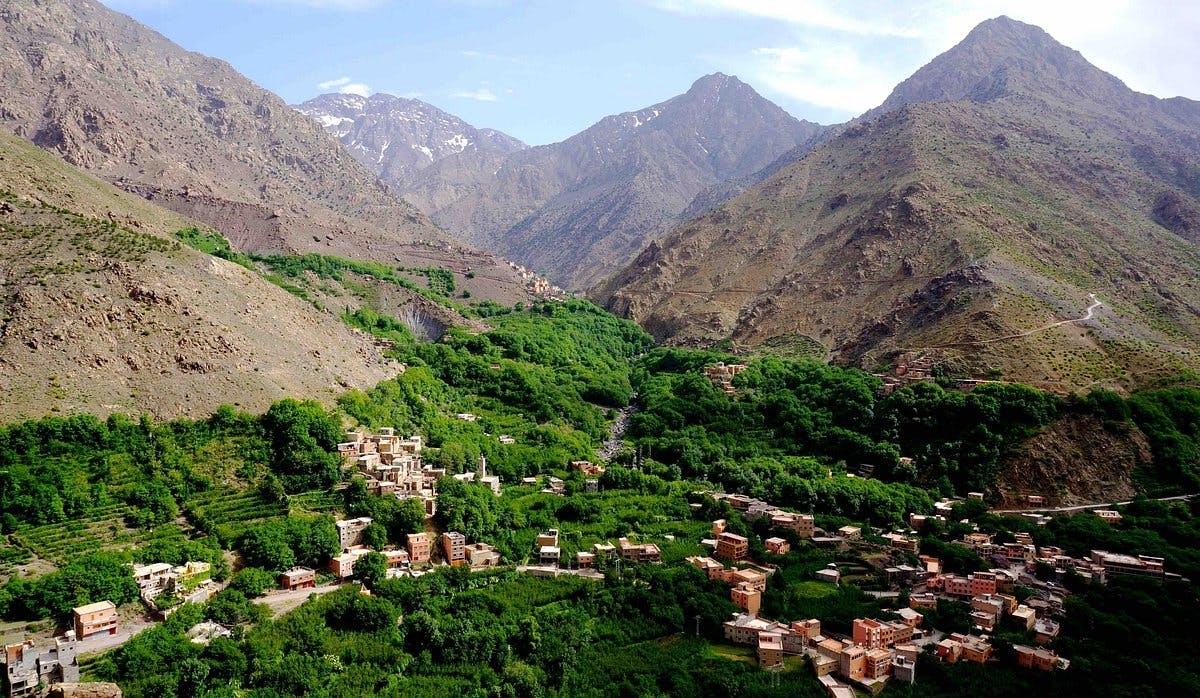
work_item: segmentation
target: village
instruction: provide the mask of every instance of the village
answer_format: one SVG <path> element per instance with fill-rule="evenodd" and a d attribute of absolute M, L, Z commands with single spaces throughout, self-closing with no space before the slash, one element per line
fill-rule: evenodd
<path fill-rule="evenodd" d="M 1056 547 L 1037 547 L 1028 533 L 1015 533 L 1015 541 L 996 543 L 993 535 L 975 530 L 954 541 L 995 566 L 963 575 L 944 572 L 941 559 L 919 552 L 918 533 L 933 521 L 946 525 L 955 501 L 939 501 L 934 514 L 909 514 L 907 530 L 886 530 L 847 524 L 828 531 L 817 526 L 814 515 L 794 512 L 742 494 L 707 491 L 695 493 L 716 505 L 725 505 L 746 524 L 763 524 L 775 534 L 761 540 L 762 549 L 775 559 L 786 555 L 796 546 L 887 554 L 889 560 L 904 560 L 883 567 L 881 577 L 891 590 L 875 593 L 899 603 L 881 618 L 855 618 L 848 634 L 823 629 L 822 618 L 774 620 L 759 615 L 778 565 L 751 560 L 751 539 L 730 531 L 728 519 L 711 521 L 711 535 L 698 541 L 710 554 L 686 556 L 682 561 L 729 588 L 729 600 L 739 610 L 723 626 L 723 638 L 731 644 L 751 648 L 762 670 L 782 671 L 802 660 L 831 697 L 850 698 L 856 689 L 877 695 L 889 681 L 914 683 L 919 656 L 924 654 L 943 662 L 997 662 L 990 635 L 1002 625 L 1027 633 L 1031 643 L 1012 645 L 1018 667 L 1047 671 L 1067 669 L 1071 662 L 1051 648 L 1061 629 L 1066 574 L 1102 584 L 1114 574 L 1171 579 L 1160 557 L 1122 555 L 1095 549 L 1088 558 L 1072 558 Z M 276 594 L 291 594 L 346 584 L 354 578 L 356 563 L 372 552 L 384 556 L 387 577 L 419 577 L 442 565 L 478 570 L 512 564 L 517 571 L 543 577 L 570 575 L 600 580 L 610 566 L 664 563 L 663 551 L 657 543 L 623 537 L 564 554 L 557 527 L 539 532 L 525 560 L 506 560 L 497 547 L 453 531 L 434 531 L 429 524 L 437 511 L 438 480 L 449 478 L 486 488 L 494 497 L 502 495 L 502 478 L 488 473 L 486 458 L 480 456 L 475 470 L 454 475 L 422 463 L 423 439 L 419 436 L 399 437 L 391 427 L 372 433 L 357 427 L 336 447 L 347 479 L 361 478 L 370 496 L 418 500 L 426 518 L 426 530 L 408 533 L 404 545 L 373 549 L 363 542 L 371 517 L 345 518 L 335 521 L 339 551 L 323 570 L 299 566 L 278 573 Z M 48 685 L 79 682 L 79 643 L 119 634 L 118 608 L 106 600 L 74 608 L 71 628 L 41 647 L 31 640 L 5 646 L 4 658 L 9 697 L 40 695 Z M 222 589 L 207 562 L 191 561 L 179 566 L 160 562 L 131 566 L 143 604 L 156 619 L 165 619 L 183 603 L 203 603 Z M 926 623 L 926 614 L 946 600 L 968 604 L 972 632 L 945 632 Z M 566 468 L 583 476 L 583 493 L 598 493 L 605 466 L 574 460 Z M 565 483 L 560 477 L 528 477 L 513 485 L 536 488 L 541 495 L 565 496 Z M 193 642 L 204 644 L 231 634 L 231 629 L 206 620 L 187 633 Z M 847 583 L 837 562 L 814 572 L 814 581 L 835 587 Z M 739 367 L 719 366 L 708 372 L 713 380 L 724 384 Z M 1119 511 L 1099 508 L 1093 515 L 1110 525 L 1120 521 Z M 1031 520 L 1044 525 L 1048 517 L 1033 515 Z M 1048 569 L 1058 581 L 1045 580 Z M 703 508 L 693 501 L 693 513 Z"/>

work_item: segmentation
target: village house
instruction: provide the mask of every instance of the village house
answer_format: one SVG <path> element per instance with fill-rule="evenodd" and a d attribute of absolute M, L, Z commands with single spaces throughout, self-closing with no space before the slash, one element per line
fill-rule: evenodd
<path fill-rule="evenodd" d="M 605 467 L 586 461 L 572 461 L 570 464 L 570 470 L 582 472 L 585 476 L 598 476 L 604 474 Z"/>
<path fill-rule="evenodd" d="M 406 545 L 411 564 L 422 563 L 426 563 L 430 561 L 431 555 L 432 541 L 429 533 L 422 533 L 407 534 Z"/>
<path fill-rule="evenodd" d="M 625 559 L 640 563 L 647 562 L 661 562 L 661 551 L 657 545 L 648 543 L 640 544 L 633 544 L 626 538 L 620 538 L 618 541 L 618 548 L 620 556 Z"/>
<path fill-rule="evenodd" d="M 153 563 L 145 565 L 133 565 L 133 576 L 143 597 L 152 597 L 165 590 L 170 583 L 172 566 L 168 563 Z"/>
<path fill-rule="evenodd" d="M 777 555 L 786 555 L 790 550 L 790 545 L 785 539 L 776 537 L 765 539 L 764 544 L 767 552 Z"/>
<path fill-rule="evenodd" d="M 722 578 L 725 569 L 723 564 L 709 557 L 695 556 L 690 556 L 685 560 L 705 573 L 709 579 Z"/>
<path fill-rule="evenodd" d="M 858 539 L 861 538 L 861 528 L 859 527 L 847 525 L 839 528 L 837 532 L 843 539 L 848 540 Z"/>
<path fill-rule="evenodd" d="M 749 552 L 749 543 L 747 538 L 730 532 L 724 532 L 717 536 L 717 545 L 715 555 L 717 558 L 733 562 L 740 560 L 748 556 Z"/>
<path fill-rule="evenodd" d="M 936 609 L 938 600 L 936 595 L 930 592 L 924 592 L 920 593 L 913 593 L 909 595 L 909 608 L 914 610 L 927 609 Z"/>
<path fill-rule="evenodd" d="M 118 616 L 116 606 L 111 601 L 106 600 L 73 608 L 74 629 L 76 638 L 82 640 L 99 634 L 116 635 L 118 628 Z"/>
<path fill-rule="evenodd" d="M 771 527 L 793 531 L 799 538 L 811 538 L 815 531 L 815 520 L 813 516 L 777 510 L 770 513 Z"/>
<path fill-rule="evenodd" d="M 1092 550 L 1091 555 L 1092 564 L 1104 567 L 1106 574 L 1118 574 L 1164 578 L 1163 558 L 1139 555 L 1135 557 L 1130 555 L 1114 554 L 1099 550 Z"/>
<path fill-rule="evenodd" d="M 910 684 L 915 682 L 915 674 L 916 660 L 903 656 L 898 655 L 893 658 L 891 667 L 892 675 L 896 680 Z"/>
<path fill-rule="evenodd" d="M 1039 644 L 1046 644 L 1050 642 L 1059 635 L 1061 624 L 1048 618 L 1041 618 L 1035 621 L 1033 630 L 1035 634 L 1035 642 Z"/>
<path fill-rule="evenodd" d="M 1033 629 L 1036 621 L 1036 613 L 1033 609 L 1023 604 L 1018 606 L 1011 615 L 1014 621 L 1026 631 Z"/>
<path fill-rule="evenodd" d="M 516 439 L 510 435 L 506 434 L 502 434 L 498 436 L 498 443 L 505 445 L 512 445 L 516 443 Z"/>
<path fill-rule="evenodd" d="M 579 569 L 590 569 L 594 567 L 595 555 L 594 553 L 586 552 L 578 552 L 576 555 L 576 564 Z"/>
<path fill-rule="evenodd" d="M 744 582 L 737 585 L 731 589 L 730 596 L 731 600 L 734 605 L 750 614 L 756 615 L 761 607 L 762 591 Z"/>
<path fill-rule="evenodd" d="M 835 563 L 828 563 L 826 567 L 816 571 L 814 575 L 817 580 L 822 581 L 829 582 L 836 585 L 840 583 L 840 572 Z"/>
<path fill-rule="evenodd" d="M 721 577 L 723 581 L 734 586 L 745 584 L 752 588 L 761 591 L 766 591 L 769 574 L 758 570 L 747 568 L 732 568 L 722 572 Z"/>
<path fill-rule="evenodd" d="M 371 551 L 368 547 L 357 545 L 346 549 L 340 554 L 331 558 L 329 564 L 329 571 L 336 577 L 340 579 L 346 579 L 352 576 L 354 567 L 358 560 Z"/>
<path fill-rule="evenodd" d="M 782 637 L 778 633 L 764 632 L 759 634 L 757 648 L 760 668 L 769 668 L 782 665 L 783 651 Z"/>
<path fill-rule="evenodd" d="M 712 535 L 715 537 L 725 532 L 727 525 L 727 521 L 724 519 L 718 519 L 712 522 Z"/>
<path fill-rule="evenodd" d="M 445 561 L 452 566 L 460 566 L 466 564 L 467 560 L 466 553 L 466 537 L 461 533 L 450 531 L 442 534 L 441 541 Z"/>
<path fill-rule="evenodd" d="M 13 698 L 36 695 L 39 687 L 57 683 L 73 683 L 79 681 L 80 674 L 76 648 L 76 636 L 74 631 L 68 631 L 65 635 L 53 638 L 53 646 L 40 653 L 36 649 L 35 643 L 31 640 L 5 646 L 3 659 L 8 697 Z"/>
<path fill-rule="evenodd" d="M 285 590 L 307 589 L 315 587 L 315 570 L 305 567 L 295 567 L 280 574 L 278 580 L 281 588 Z"/>
<path fill-rule="evenodd" d="M 372 519 L 368 517 L 358 517 L 358 518 L 336 521 L 335 525 L 338 531 L 339 539 L 339 550 L 345 550 L 358 545 L 362 543 L 363 537 L 363 531 L 372 523 Z"/>
<path fill-rule="evenodd" d="M 702 369 L 705 375 L 716 387 L 728 395 L 734 394 L 736 390 L 732 383 L 732 379 L 742 372 L 747 370 L 748 366 L 744 364 L 727 364 L 719 362 L 715 364 L 706 366 Z"/>
<path fill-rule="evenodd" d="M 860 619 L 853 620 L 852 627 L 852 638 L 854 644 L 868 649 L 887 648 L 895 644 L 903 644 L 908 642 L 913 638 L 914 628 L 909 624 L 898 621 L 882 621 L 874 619 Z"/>
<path fill-rule="evenodd" d="M 1092 512 L 1103 521 L 1110 524 L 1115 524 L 1121 521 L 1122 516 L 1117 510 L 1107 510 L 1099 509 Z"/>
<path fill-rule="evenodd" d="M 595 493 L 599 491 L 599 480 L 594 478 L 590 478 L 584 480 L 584 491 L 588 493 Z"/>
<path fill-rule="evenodd" d="M 496 567 L 500 563 L 501 555 L 495 547 L 485 543 L 477 543 L 466 545 L 464 550 L 467 564 L 473 568 L 477 568 Z"/>
<path fill-rule="evenodd" d="M 1067 669 L 1070 664 L 1069 660 L 1059 657 L 1054 651 L 1043 648 L 1037 648 L 1021 645 L 1012 645 L 1018 666 L 1045 671 L 1050 671 L 1054 669 Z"/>
<path fill-rule="evenodd" d="M 890 547 L 909 552 L 916 553 L 918 548 L 918 544 L 917 540 L 898 533 L 885 533 L 882 537 L 889 541 Z"/>
<path fill-rule="evenodd" d="M 931 581 L 931 588 L 941 588 L 946 595 L 964 598 L 970 598 L 981 595 L 996 593 L 996 576 L 989 572 L 978 572 L 969 574 L 965 577 L 957 575 L 942 575 Z"/>
<path fill-rule="evenodd" d="M 993 649 L 988 640 L 983 637 L 972 635 L 964 635 L 956 633 L 950 635 L 949 639 L 959 643 L 961 647 L 961 655 L 963 659 L 982 664 L 986 663 L 990 659 Z"/>
<path fill-rule="evenodd" d="M 410 557 L 407 551 L 389 547 L 380 552 L 385 556 L 387 570 L 397 570 L 406 568 L 410 566 Z"/>
<path fill-rule="evenodd" d="M 561 496 L 565 495 L 565 482 L 559 478 L 552 476 L 548 478 L 548 486 L 540 491 L 541 493 Z"/>
<path fill-rule="evenodd" d="M 912 628 L 916 628 L 920 626 L 924 618 L 922 614 L 911 608 L 903 608 L 896 609 L 895 614 L 901 617 L 902 622 L 908 625 Z"/>

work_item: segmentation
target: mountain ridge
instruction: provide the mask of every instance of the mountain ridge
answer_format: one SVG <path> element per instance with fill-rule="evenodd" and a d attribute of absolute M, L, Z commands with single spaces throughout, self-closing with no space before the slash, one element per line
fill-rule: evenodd
<path fill-rule="evenodd" d="M 1009 376 L 1059 390 L 1096 384 L 1126 388 L 1195 367 L 1196 338 L 1200 336 L 1200 301 L 1192 280 L 1200 267 L 1200 252 L 1186 237 L 1198 205 L 1192 186 L 1200 152 L 1187 101 L 1166 103 L 1134 93 L 1031 25 L 994 19 L 905 81 L 887 101 L 744 193 L 673 231 L 592 293 L 613 310 L 637 320 L 660 339 L 692 346 L 728 341 L 743 347 L 792 339 L 820 347 L 833 360 L 871 368 L 928 355 L 964 374 Z M 1099 316 L 1082 327 L 1070 324 L 1008 343 L 984 342 L 1080 314 L 1094 291 L 1106 303 Z M 1013 61 L 1004 52 L 1022 37 L 1055 58 L 1048 68 L 1024 53 Z M 946 100 L 913 101 L 914 85 L 950 85 Z M 1059 89 L 1063 70 L 1095 88 L 1063 94 Z M 1114 115 L 1099 107 L 1118 84 L 1125 112 Z M 955 62 L 960 55 L 987 57 L 983 64 Z"/>

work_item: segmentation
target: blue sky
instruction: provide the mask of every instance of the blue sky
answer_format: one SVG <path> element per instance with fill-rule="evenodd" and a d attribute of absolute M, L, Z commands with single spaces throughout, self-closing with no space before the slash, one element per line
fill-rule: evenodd
<path fill-rule="evenodd" d="M 1200 35 L 1200 3 L 1159 0 L 995 0 L 917 0 L 912 2 L 805 0 L 427 0 L 103 0 L 109 5 L 147 24 L 189 49 L 224 59 L 253 80 L 294 104 L 326 91 L 382 92 L 418 97 L 480 126 L 497 128 L 534 145 L 561 140 L 609 114 L 641 108 L 683 92 L 699 76 L 717 71 L 737 75 L 797 117 L 827 123 L 846 120 L 881 102 L 895 84 L 962 38 L 978 22 L 1001 13 L 1038 25 L 1136 89 L 1158 95 L 1200 98 L 1200 50 L 1193 38 Z"/>

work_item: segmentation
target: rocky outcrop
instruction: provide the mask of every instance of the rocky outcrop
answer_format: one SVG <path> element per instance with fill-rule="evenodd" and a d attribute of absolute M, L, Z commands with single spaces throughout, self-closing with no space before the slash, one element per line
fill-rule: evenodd
<path fill-rule="evenodd" d="M 1095 416 L 1072 415 L 1057 420 L 1023 444 L 1004 461 L 997 483 L 998 509 L 1026 508 L 1028 495 L 1039 495 L 1045 498 L 1045 506 L 1055 507 L 1126 500 L 1137 494 L 1132 475 L 1136 468 L 1149 464 L 1151 457 L 1149 446 L 1143 433 L 1133 424 L 1107 425 Z"/>

